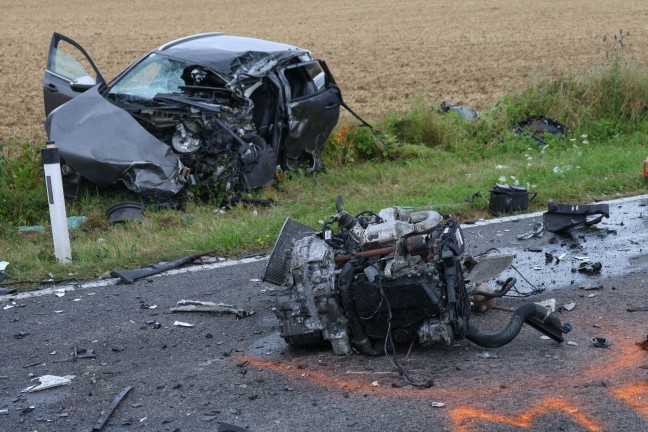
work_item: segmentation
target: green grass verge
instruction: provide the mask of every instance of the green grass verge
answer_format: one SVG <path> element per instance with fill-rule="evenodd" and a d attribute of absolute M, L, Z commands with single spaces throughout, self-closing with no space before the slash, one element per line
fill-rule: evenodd
<path fill-rule="evenodd" d="M 185 212 L 169 210 L 151 211 L 142 222 L 108 226 L 103 220 L 103 214 L 110 205 L 129 198 L 127 194 L 89 193 L 81 200 L 67 203 L 68 215 L 87 215 L 91 219 L 78 230 L 71 231 L 72 264 L 59 265 L 54 258 L 51 237 L 46 233 L 18 234 L 19 225 L 47 224 L 48 217 L 38 145 L 10 143 L 0 150 L 0 259 L 10 263 L 6 271 L 11 280 L 97 277 L 112 269 L 132 268 L 212 250 L 219 256 L 236 256 L 255 251 L 269 251 L 286 216 L 315 227 L 335 213 L 334 198 L 339 194 L 345 198 L 345 208 L 353 213 L 393 206 L 425 206 L 444 213 L 451 213 L 462 222 L 488 216 L 488 191 L 496 182 L 520 185 L 540 193 L 528 210 L 546 209 L 547 202 L 580 203 L 642 193 L 647 189 L 642 177 L 642 161 L 648 156 L 645 141 L 648 130 L 648 74 L 623 61 L 622 49 L 614 45 L 604 66 L 580 75 L 535 81 L 524 90 L 505 96 L 483 112 L 479 122 L 467 123 L 455 114 L 440 114 L 421 99 L 406 113 L 391 113 L 376 123 L 383 140 L 376 140 L 368 129 L 346 124 L 334 131 L 323 154 L 327 170 L 312 176 L 289 172 L 272 188 L 254 194 L 258 198 L 273 198 L 279 205 L 268 207 L 239 206 L 220 214 L 210 203 L 190 202 Z M 567 124 L 569 130 L 566 138 L 547 137 L 547 145 L 539 146 L 529 137 L 515 137 L 511 124 L 538 113 Z M 463 200 L 480 190 L 485 198 L 468 203 Z"/>

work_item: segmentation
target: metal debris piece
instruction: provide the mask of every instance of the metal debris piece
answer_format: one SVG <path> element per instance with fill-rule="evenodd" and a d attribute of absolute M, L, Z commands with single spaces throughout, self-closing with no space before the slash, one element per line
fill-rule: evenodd
<path fill-rule="evenodd" d="M 544 227 L 542 223 L 541 222 L 537 222 L 530 231 L 526 232 L 517 236 L 517 239 L 522 240 L 527 240 L 535 237 L 539 238 L 540 236 L 541 238 L 544 233 Z"/>
<path fill-rule="evenodd" d="M 117 407 L 120 402 L 133 387 L 134 386 L 128 386 L 122 390 L 115 398 L 108 408 L 103 414 L 97 421 L 95 425 L 93 426 L 93 430 L 101 430 L 111 415 Z"/>
<path fill-rule="evenodd" d="M 29 333 L 27 332 L 20 332 L 15 334 L 12 336 L 16 339 L 23 339 L 25 337 L 29 335 Z"/>
<path fill-rule="evenodd" d="M 438 402 L 434 401 L 432 403 L 431 401 L 431 406 L 435 408 L 440 408 L 445 407 L 446 403 L 442 402 Z"/>
<path fill-rule="evenodd" d="M 603 285 L 601 284 L 587 284 L 579 286 L 580 289 L 585 290 L 599 290 L 603 289 Z"/>
<path fill-rule="evenodd" d="M 475 284 L 493 279 L 509 267 L 516 255 L 514 254 L 495 253 L 473 258 L 473 261 L 476 262 L 470 270 L 469 274 L 465 276 L 466 279 Z"/>
<path fill-rule="evenodd" d="M 594 274 L 600 273 L 600 272 L 602 268 L 602 264 L 599 262 L 582 262 L 576 269 L 577 271 L 581 273 Z"/>
<path fill-rule="evenodd" d="M 220 314 L 227 313 L 235 314 L 239 318 L 244 318 L 254 314 L 254 311 L 248 311 L 242 308 L 239 308 L 233 305 L 228 304 L 193 300 L 180 300 L 175 307 L 170 310 L 173 312 L 208 312 Z"/>
<path fill-rule="evenodd" d="M 554 258 L 553 254 L 549 253 L 550 252 L 545 252 L 545 261 L 546 263 L 550 263 L 552 262 Z"/>
<path fill-rule="evenodd" d="M 38 380 L 39 383 L 28 387 L 22 390 L 22 393 L 35 392 L 50 388 L 62 386 L 71 384 L 71 380 L 75 378 L 75 375 L 60 376 L 50 375 L 45 375 L 38 377 L 34 378 L 30 381 L 34 381 Z"/>
<path fill-rule="evenodd" d="M 458 114 L 461 118 L 467 122 L 474 122 L 478 120 L 480 113 L 474 108 L 469 106 L 461 105 L 457 105 L 450 103 L 446 101 L 443 101 L 440 106 L 439 110 L 441 113 L 454 112 Z"/>
<path fill-rule="evenodd" d="M 597 337 L 592 337 L 589 341 L 594 347 L 603 348 L 607 348 L 612 344 L 605 339 L 607 338 Z"/>
<path fill-rule="evenodd" d="M 186 327 L 194 327 L 194 325 L 189 323 L 177 321 L 175 321 L 173 325 L 175 326 Z"/>

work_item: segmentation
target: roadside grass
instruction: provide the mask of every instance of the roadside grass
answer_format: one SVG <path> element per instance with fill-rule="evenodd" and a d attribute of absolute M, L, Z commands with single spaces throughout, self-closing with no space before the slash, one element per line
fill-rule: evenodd
<path fill-rule="evenodd" d="M 165 210 L 149 211 L 143 221 L 113 225 L 105 224 L 103 213 L 116 202 L 138 198 L 126 193 L 89 192 L 80 200 L 67 202 L 67 215 L 86 215 L 90 220 L 71 233 L 72 263 L 65 265 L 56 263 L 49 233 L 19 234 L 18 225 L 49 224 L 38 145 L 10 143 L 0 150 L 0 261 L 8 261 L 9 281 L 98 277 L 110 270 L 139 267 L 208 251 L 218 256 L 237 256 L 271 249 L 286 216 L 317 228 L 335 212 L 335 196 L 343 195 L 345 208 L 353 213 L 393 206 L 427 207 L 455 217 L 462 222 L 488 217 L 488 191 L 497 183 L 517 184 L 539 194 L 530 204 L 529 211 L 545 209 L 548 202 L 583 203 L 646 192 L 642 176 L 642 161 L 647 157 L 646 138 L 648 131 L 648 74 L 623 61 L 622 45 L 616 42 L 609 48 L 607 63 L 584 74 L 533 81 L 524 89 L 505 96 L 484 111 L 478 122 L 468 123 L 454 113 L 441 114 L 420 98 L 408 113 L 390 113 L 375 123 L 381 139 L 376 139 L 368 128 L 346 123 L 334 131 L 322 155 L 328 169 L 312 177 L 299 172 L 284 173 L 274 186 L 250 196 L 272 199 L 279 204 L 269 207 L 239 205 L 220 213 L 216 204 L 189 200 L 185 211 Z M 512 125 L 532 115 L 546 115 L 568 126 L 565 138 L 545 136 L 546 144 L 539 144 L 528 136 L 514 136 Z M 469 203 L 464 201 L 478 191 L 484 196 Z"/>

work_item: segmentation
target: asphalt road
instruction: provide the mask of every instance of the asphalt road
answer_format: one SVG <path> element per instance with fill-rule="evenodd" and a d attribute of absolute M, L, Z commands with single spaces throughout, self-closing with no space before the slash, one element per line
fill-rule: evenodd
<path fill-rule="evenodd" d="M 275 286 L 259 282 L 266 261 L 261 259 L 243 264 L 208 266 L 203 270 L 154 277 L 128 285 L 67 286 L 26 295 L 0 297 L 0 431 L 90 431 L 121 390 L 133 386 L 101 430 L 109 431 L 214 431 L 229 423 L 253 431 L 372 431 L 376 430 L 495 431 L 648 431 L 648 352 L 639 345 L 648 336 L 648 312 L 627 312 L 628 307 L 648 306 L 646 291 L 648 251 L 643 251 L 647 233 L 642 211 L 646 197 L 611 204 L 611 217 L 591 230 L 574 230 L 567 237 L 546 233 L 541 237 L 518 241 L 516 235 L 529 231 L 538 219 L 503 220 L 500 224 L 475 225 L 464 230 L 472 254 L 492 248 L 519 253 L 513 265 L 534 285 L 547 291 L 526 299 L 501 299 L 494 310 L 471 316 L 471 324 L 486 330 L 499 330 L 508 322 L 510 311 L 524 302 L 555 299 L 561 320 L 574 326 L 562 345 L 541 338 L 541 334 L 526 325 L 516 339 L 506 347 L 486 350 L 467 341 L 440 348 L 398 353 L 400 361 L 415 380 L 434 380 L 433 388 L 391 387 L 399 376 L 385 357 L 336 356 L 328 349 L 310 351 L 291 349 L 277 336 L 277 321 L 271 311 Z M 240 320 L 233 315 L 169 311 L 181 298 L 229 303 L 256 313 Z M 31 393 L 20 392 L 33 384 L 32 377 L 75 375 L 70 384 Z M 603 263 L 602 273 L 593 276 L 571 272 L 588 255 Z M 612 345 L 598 349 L 588 342 L 593 337 L 603 337 Z M 544 251 L 564 259 L 546 264 Z M 518 274 L 520 291 L 532 289 Z M 572 301 L 577 305 L 570 312 L 561 306 Z M 190 323 L 193 327 L 174 326 L 175 321 Z"/>

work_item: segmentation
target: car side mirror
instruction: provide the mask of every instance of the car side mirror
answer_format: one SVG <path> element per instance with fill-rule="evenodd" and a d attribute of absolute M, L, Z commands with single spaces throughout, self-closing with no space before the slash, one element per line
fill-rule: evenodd
<path fill-rule="evenodd" d="M 83 76 L 76 79 L 72 82 L 70 86 L 72 90 L 78 92 L 82 92 L 94 87 L 96 83 L 95 79 L 89 76 Z"/>

